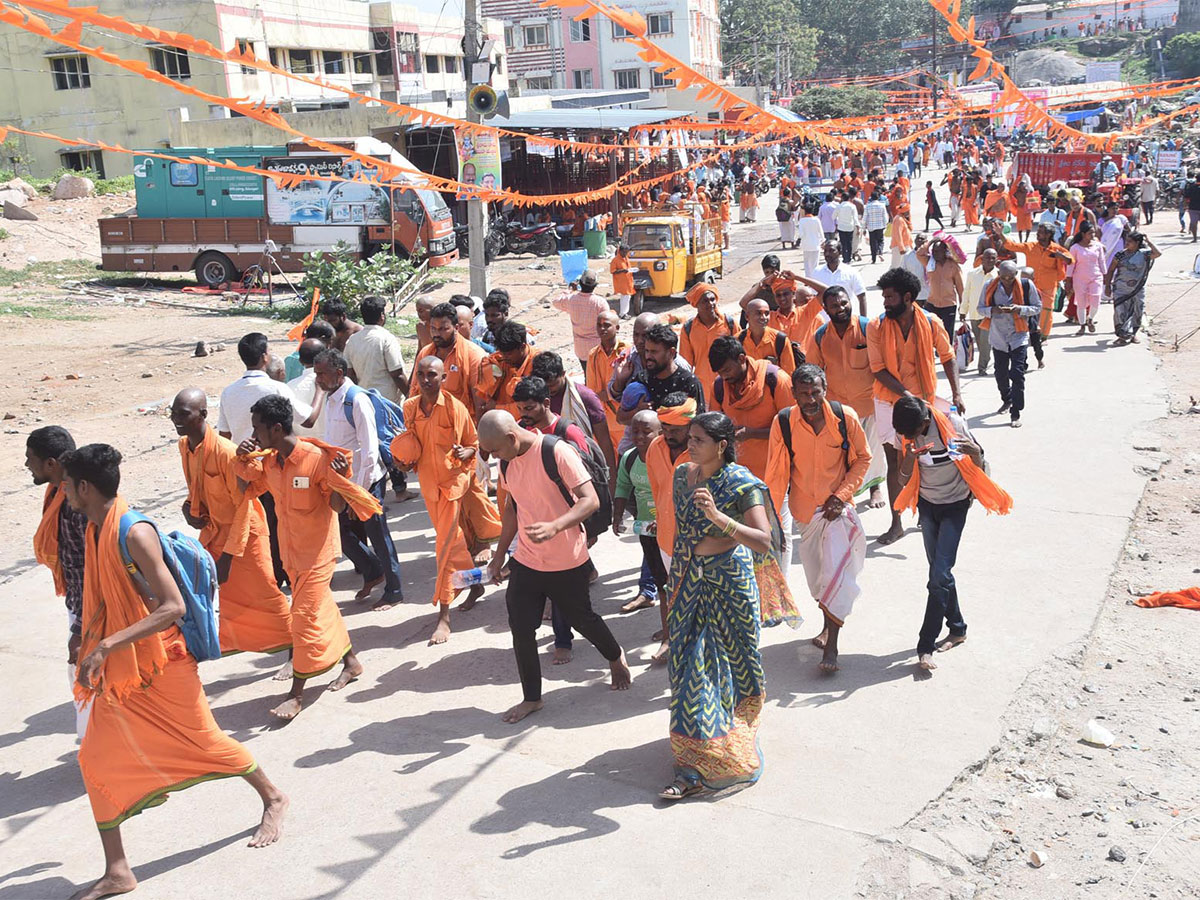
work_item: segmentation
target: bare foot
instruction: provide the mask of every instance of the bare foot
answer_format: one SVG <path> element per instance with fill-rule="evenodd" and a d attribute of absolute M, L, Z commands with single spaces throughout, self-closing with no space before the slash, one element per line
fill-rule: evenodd
<path fill-rule="evenodd" d="M 895 542 L 902 537 L 904 533 L 904 529 L 902 523 L 895 523 L 884 533 L 877 538 L 877 543 L 881 545 L 888 545 Z"/>
<path fill-rule="evenodd" d="M 656 602 L 655 599 L 639 593 L 635 598 L 621 606 L 620 610 L 623 614 L 654 606 Z"/>
<path fill-rule="evenodd" d="M 277 798 L 265 804 L 261 821 L 250 841 L 248 846 L 252 848 L 261 848 L 277 842 L 283 832 L 282 823 L 290 802 L 285 794 L 280 793 Z"/>
<path fill-rule="evenodd" d="M 367 599 L 375 588 L 385 582 L 385 576 L 381 575 L 376 578 L 365 582 L 362 588 L 355 594 L 354 599 L 357 601 L 362 601 Z"/>
<path fill-rule="evenodd" d="M 657 650 L 650 658 L 651 665 L 660 665 L 666 663 L 669 657 L 669 643 L 664 639 Z"/>
<path fill-rule="evenodd" d="M 70 900 L 98 900 L 102 898 L 132 892 L 137 886 L 137 882 L 131 871 L 126 868 L 125 873 L 106 873 L 101 879 L 71 895 Z"/>
<path fill-rule="evenodd" d="M 937 668 L 937 664 L 933 662 L 932 654 L 919 654 L 918 665 L 920 669 L 929 671 Z"/>
<path fill-rule="evenodd" d="M 352 653 L 347 655 L 341 672 L 338 676 L 330 685 L 328 689 L 331 692 L 336 692 L 341 690 L 357 678 L 362 675 L 364 668 L 355 655 Z"/>
<path fill-rule="evenodd" d="M 270 710 L 270 714 L 282 720 L 289 721 L 293 719 L 299 714 L 302 709 L 302 702 L 300 698 L 288 697 L 278 706 Z"/>
<path fill-rule="evenodd" d="M 441 606 L 439 609 L 438 619 L 434 630 L 428 642 L 429 646 L 446 643 L 451 633 L 449 610 L 449 606 Z"/>
<path fill-rule="evenodd" d="M 958 646 L 966 641 L 966 635 L 957 636 L 951 635 L 938 644 L 936 648 L 937 652 L 944 652 Z"/>
<path fill-rule="evenodd" d="M 887 505 L 879 485 L 870 489 L 868 505 L 871 509 L 879 508 L 883 508 Z"/>
<path fill-rule="evenodd" d="M 271 679 L 275 681 L 288 681 L 292 679 L 294 675 L 292 661 L 289 659 L 275 674 Z"/>
<path fill-rule="evenodd" d="M 554 650 L 552 662 L 553 665 L 563 665 L 572 661 L 572 648 L 561 648 L 555 647 Z"/>
<path fill-rule="evenodd" d="M 544 704 L 540 699 L 539 701 L 525 701 L 516 705 L 505 712 L 502 717 L 503 721 L 510 724 L 517 723 L 529 715 L 543 708 Z"/>
<path fill-rule="evenodd" d="M 826 647 L 823 657 L 819 665 L 819 669 L 823 674 L 830 675 L 839 671 L 838 658 L 838 651 L 832 647 Z"/>
<path fill-rule="evenodd" d="M 610 662 L 611 679 L 611 690 L 628 690 L 630 686 L 632 677 L 631 672 L 626 662 L 624 651 L 617 660 Z"/>
<path fill-rule="evenodd" d="M 471 610 L 482 596 L 484 592 L 484 585 L 475 585 L 470 588 L 468 595 L 458 607 L 458 610 L 464 612 Z"/>
<path fill-rule="evenodd" d="M 825 649 L 828 643 L 829 633 L 828 627 L 826 626 L 820 634 L 812 639 L 812 643 L 816 648 Z"/>

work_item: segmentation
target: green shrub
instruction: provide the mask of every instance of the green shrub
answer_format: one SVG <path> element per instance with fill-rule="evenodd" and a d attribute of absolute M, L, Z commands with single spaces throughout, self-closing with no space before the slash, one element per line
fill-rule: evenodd
<path fill-rule="evenodd" d="M 332 253 L 317 252 L 305 254 L 303 261 L 304 271 L 301 287 L 310 297 L 314 288 L 320 288 L 322 299 L 340 299 L 348 305 L 354 305 L 365 296 L 373 294 L 390 297 L 413 275 L 415 268 L 411 261 L 383 251 L 378 252 L 368 260 L 355 260 L 349 247 L 340 243 Z"/>

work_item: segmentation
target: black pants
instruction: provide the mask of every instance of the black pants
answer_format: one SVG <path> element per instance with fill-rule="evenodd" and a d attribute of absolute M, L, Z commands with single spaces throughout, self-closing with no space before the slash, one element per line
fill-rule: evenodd
<path fill-rule="evenodd" d="M 925 231 L 931 231 L 930 222 L 937 222 L 940 229 L 944 230 L 945 228 L 940 215 L 933 215 L 927 214 L 926 218 Z"/>
<path fill-rule="evenodd" d="M 570 626 L 595 646 L 605 659 L 611 662 L 620 658 L 622 650 L 603 619 L 592 609 L 589 596 L 590 578 L 592 567 L 589 562 L 570 570 L 547 572 L 532 569 L 513 559 L 509 562 L 510 574 L 506 595 L 509 625 L 525 702 L 541 701 L 541 671 L 536 639 L 537 628 L 541 625 L 546 598 L 565 616 Z"/>
<path fill-rule="evenodd" d="M 872 264 L 876 262 L 878 258 L 882 258 L 883 254 L 884 236 L 884 229 L 873 229 L 868 232 L 871 257 Z"/>
<path fill-rule="evenodd" d="M 992 352 L 995 368 L 995 379 L 1003 402 L 1010 403 L 1011 419 L 1018 420 L 1025 404 L 1025 378 L 1028 346 L 1015 347 L 1010 351 L 1002 351 L 993 346 Z"/>
<path fill-rule="evenodd" d="M 656 536 L 639 536 L 639 540 L 643 553 L 644 567 L 649 569 L 662 602 L 666 601 L 665 592 L 668 576 Z"/>
<path fill-rule="evenodd" d="M 930 305 L 927 300 L 925 310 L 934 314 L 941 320 L 952 343 L 953 342 L 956 329 L 956 319 L 957 309 L 956 305 L 941 307 Z"/>
<path fill-rule="evenodd" d="M 839 238 L 842 261 L 848 264 L 852 262 L 854 231 L 843 231 L 839 229 L 837 233 Z"/>
<path fill-rule="evenodd" d="M 1043 342 L 1043 337 L 1040 331 L 1039 322 L 1037 317 L 1033 317 L 1029 319 L 1029 330 L 1031 346 L 1033 350 L 1036 360 L 1041 363 L 1044 357 Z"/>
<path fill-rule="evenodd" d="M 1150 224 L 1153 222 L 1155 203 L 1153 200 L 1148 202 L 1141 202 L 1141 208 L 1143 216 L 1143 224 Z"/>
<path fill-rule="evenodd" d="M 918 654 L 933 653 L 944 621 L 951 636 L 960 637 L 966 635 L 967 627 L 960 610 L 953 568 L 971 500 L 967 498 L 953 503 L 937 504 L 918 499 L 918 509 L 922 536 L 929 566 L 927 606 L 917 645 Z"/>
<path fill-rule="evenodd" d="M 268 492 L 264 492 L 258 497 L 264 509 L 269 535 L 269 543 L 274 575 L 277 585 L 281 588 L 290 581 L 281 559 L 277 534 L 279 528 L 273 495 Z"/>

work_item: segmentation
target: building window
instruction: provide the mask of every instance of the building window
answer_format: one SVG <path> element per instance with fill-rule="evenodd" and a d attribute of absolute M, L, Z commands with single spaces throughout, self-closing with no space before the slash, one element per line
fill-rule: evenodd
<path fill-rule="evenodd" d="M 669 79 L 662 73 L 656 70 L 651 70 L 651 87 L 657 89 L 674 87 L 675 83 L 673 80 Z"/>
<path fill-rule="evenodd" d="M 523 26 L 523 38 L 524 46 L 528 48 L 533 47 L 548 46 L 548 30 L 546 24 L 540 24 L 536 25 L 527 25 Z"/>
<path fill-rule="evenodd" d="M 708 112 L 707 117 L 708 121 L 712 122 L 716 122 L 721 121 L 721 112 L 719 111 Z"/>
<path fill-rule="evenodd" d="M 506 49 L 511 49 L 514 44 L 514 30 L 512 25 L 505 25 L 503 31 L 503 40 Z"/>
<path fill-rule="evenodd" d="M 650 35 L 664 35 L 672 33 L 672 15 L 669 13 L 662 13 L 658 14 L 651 14 L 646 17 L 647 21 L 647 33 Z"/>
<path fill-rule="evenodd" d="M 640 69 L 625 69 L 614 71 L 616 89 L 626 90 L 640 88 Z"/>
<path fill-rule="evenodd" d="M 570 20 L 570 40 L 572 43 L 591 42 L 591 18 L 580 20 Z"/>
<path fill-rule="evenodd" d="M 325 74 L 345 74 L 346 70 L 344 54 L 340 51 L 322 50 L 323 69 Z"/>
<path fill-rule="evenodd" d="M 526 85 L 526 89 L 531 90 L 550 90 L 552 86 L 550 76 L 543 76 L 541 77 L 528 77 L 525 79 Z"/>
<path fill-rule="evenodd" d="M 151 49 L 152 57 L 152 66 L 155 71 L 174 80 L 187 80 L 191 77 L 189 56 L 186 50 L 174 48 L 156 48 Z"/>
<path fill-rule="evenodd" d="M 88 172 L 95 172 L 100 178 L 104 178 L 104 167 L 101 151 L 85 151 L 65 152 L 59 155 L 62 167 L 73 171 Z"/>
<path fill-rule="evenodd" d="M 446 56 L 444 59 L 444 71 L 449 74 L 455 74 L 459 71 L 458 58 L 453 56 Z"/>
<path fill-rule="evenodd" d="M 373 39 L 376 59 L 375 66 L 376 71 L 379 76 L 388 77 L 392 76 L 394 72 L 393 44 L 390 33 L 379 31 L 373 31 Z"/>
<path fill-rule="evenodd" d="M 369 53 L 354 53 L 352 59 L 352 68 L 355 75 L 373 76 L 372 58 L 373 54 Z"/>
<path fill-rule="evenodd" d="M 425 72 L 431 74 L 436 74 L 440 72 L 440 57 L 433 55 L 425 55 Z"/>
<path fill-rule="evenodd" d="M 254 49 L 252 40 L 239 37 L 236 41 L 237 50 L 242 54 L 254 55 Z M 239 69 L 243 75 L 254 74 L 258 71 L 253 67 L 242 65 Z"/>
<path fill-rule="evenodd" d="M 56 90 L 84 89 L 90 87 L 90 77 L 87 58 L 83 55 L 53 57 L 49 60 Z"/>
<path fill-rule="evenodd" d="M 587 69 L 574 70 L 572 74 L 574 87 L 576 89 L 591 89 L 593 86 L 593 72 L 591 68 Z"/>
<path fill-rule="evenodd" d="M 397 72 L 411 74 L 420 72 L 420 59 L 418 43 L 418 37 L 417 33 L 396 32 L 396 43 L 398 63 Z"/>
<path fill-rule="evenodd" d="M 632 33 L 623 27 L 614 22 L 612 25 L 613 40 L 621 40 L 632 36 Z"/>
<path fill-rule="evenodd" d="M 288 68 L 292 73 L 303 74 L 310 74 L 314 72 L 313 57 L 312 50 L 294 49 L 287 50 L 288 60 Z"/>

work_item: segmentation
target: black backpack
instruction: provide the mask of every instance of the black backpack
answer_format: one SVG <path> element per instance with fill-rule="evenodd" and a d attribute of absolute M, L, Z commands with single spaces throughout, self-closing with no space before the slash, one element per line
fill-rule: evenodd
<path fill-rule="evenodd" d="M 590 545 L 601 534 L 608 530 L 612 522 L 612 504 L 609 489 L 609 472 L 602 452 L 594 439 L 585 436 L 589 452 L 587 456 L 579 454 L 584 466 L 590 476 L 600 504 L 598 509 L 582 523 Z M 568 506 L 573 507 L 576 499 L 561 478 L 553 449 L 560 440 L 573 451 L 579 453 L 574 444 L 565 438 L 568 424 L 560 418 L 554 429 L 554 434 L 544 435 L 541 448 L 541 462 L 546 473 L 558 488 Z M 507 460 L 500 460 L 500 470 L 504 475 L 507 471 Z"/>
<path fill-rule="evenodd" d="M 829 403 L 837 421 L 838 430 L 841 440 L 841 447 L 843 454 L 843 462 L 848 471 L 850 467 L 848 458 L 849 444 L 844 409 L 840 402 L 831 400 Z M 791 440 L 790 414 L 794 407 L 789 407 L 780 411 L 777 416 L 782 438 L 794 463 L 794 453 Z"/>

